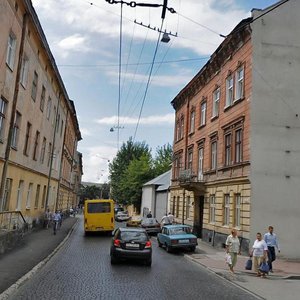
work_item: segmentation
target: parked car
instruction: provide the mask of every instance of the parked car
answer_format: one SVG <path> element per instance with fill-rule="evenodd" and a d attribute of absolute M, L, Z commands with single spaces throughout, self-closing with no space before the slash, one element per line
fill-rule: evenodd
<path fill-rule="evenodd" d="M 182 248 L 188 249 L 192 251 L 195 251 L 197 244 L 197 237 L 191 233 L 191 227 L 187 225 L 182 225 L 178 224 L 176 225 L 167 225 L 162 227 L 162 229 L 161 233 L 158 233 L 157 238 L 158 243 L 159 247 L 165 247 L 167 251 L 168 252 L 169 252 L 173 249 L 177 249 Z"/>
<path fill-rule="evenodd" d="M 134 216 L 129 220 L 127 221 L 126 226 L 129 227 L 139 227 L 141 226 L 142 218 L 139 216 Z"/>
<path fill-rule="evenodd" d="M 115 264 L 120 260 L 128 259 L 144 261 L 147 266 L 151 266 L 152 260 L 152 244 L 146 231 L 140 228 L 135 228 L 121 227 L 116 230 L 112 239 L 112 243 L 110 251 L 111 264 Z"/>
<path fill-rule="evenodd" d="M 115 217 L 115 220 L 119 222 L 127 221 L 131 218 L 130 217 L 127 212 L 121 211 L 117 212 L 117 213 Z"/>
<path fill-rule="evenodd" d="M 159 222 L 155 219 L 157 218 L 144 218 L 141 223 L 141 227 L 145 229 L 148 234 L 157 234 L 161 231 L 161 227 Z"/>

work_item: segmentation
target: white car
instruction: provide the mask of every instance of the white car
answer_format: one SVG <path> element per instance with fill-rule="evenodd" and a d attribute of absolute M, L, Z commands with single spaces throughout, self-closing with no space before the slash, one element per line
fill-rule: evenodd
<path fill-rule="evenodd" d="M 120 211 L 118 212 L 117 213 L 115 217 L 115 220 L 119 222 L 126 221 L 127 221 L 131 218 L 128 214 L 127 212 Z"/>

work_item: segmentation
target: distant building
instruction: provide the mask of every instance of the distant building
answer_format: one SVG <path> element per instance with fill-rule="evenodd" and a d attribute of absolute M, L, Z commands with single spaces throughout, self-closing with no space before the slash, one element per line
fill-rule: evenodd
<path fill-rule="evenodd" d="M 82 159 L 77 153 L 77 143 L 81 138 L 74 104 L 69 98 L 63 82 L 35 11 L 30 0 L 21 1 L 5 0 L 1 2 L 0 17 L 0 159 L 0 211 L 21 211 L 29 225 L 34 222 L 38 223 L 47 207 L 52 211 L 56 209 L 59 203 L 61 209 L 67 209 L 68 205 L 66 201 L 58 203 L 62 193 L 70 199 L 69 205 L 75 202 L 76 193 L 73 174 L 78 167 L 78 179 L 82 170 Z"/>
<path fill-rule="evenodd" d="M 170 205 L 176 221 L 192 225 L 202 239 L 216 246 L 222 246 L 232 227 L 236 228 L 241 236 L 243 249 L 247 251 L 254 240 L 256 232 L 266 232 L 268 225 L 273 225 L 284 249 L 283 254 L 287 257 L 300 258 L 299 220 L 300 208 L 299 202 L 300 154 L 300 108 L 298 79 L 300 75 L 300 54 L 299 50 L 300 38 L 298 31 L 300 20 L 296 12 L 300 12 L 300 2 L 295 0 L 279 2 L 264 10 L 254 9 L 250 18 L 241 21 L 225 39 L 200 71 L 180 92 L 172 102 L 176 115 L 176 122 L 174 132 L 174 159 L 170 192 Z"/>
<path fill-rule="evenodd" d="M 142 191 L 142 195 L 141 212 L 142 216 L 146 217 L 151 210 L 152 215 L 157 218 L 159 222 L 163 216 L 168 212 L 168 198 L 169 190 L 171 175 L 171 170 L 162 174 L 148 182 L 143 185 Z"/>

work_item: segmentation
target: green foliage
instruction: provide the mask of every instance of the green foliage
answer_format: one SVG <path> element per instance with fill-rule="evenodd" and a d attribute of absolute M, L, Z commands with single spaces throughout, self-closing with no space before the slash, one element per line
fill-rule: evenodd
<path fill-rule="evenodd" d="M 85 186 L 81 185 L 80 192 L 80 197 L 82 200 L 89 199 L 89 200 L 96 199 L 109 199 L 110 193 L 110 185 L 106 183 L 105 183 L 100 186 L 92 185 Z"/>
<path fill-rule="evenodd" d="M 173 150 L 171 145 L 169 144 L 167 144 L 165 145 L 156 149 L 156 153 L 153 165 L 154 171 L 154 175 L 155 177 L 166 172 L 171 169 L 172 159 Z"/>

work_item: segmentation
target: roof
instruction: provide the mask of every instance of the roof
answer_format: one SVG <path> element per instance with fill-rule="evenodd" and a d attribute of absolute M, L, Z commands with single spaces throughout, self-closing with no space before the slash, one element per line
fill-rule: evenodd
<path fill-rule="evenodd" d="M 163 190 L 168 189 L 169 185 L 170 185 L 171 175 L 171 170 L 168 171 L 151 180 L 143 185 L 143 186 L 156 185 L 161 186 L 156 190 L 162 190 L 161 188 L 164 187 L 164 189 Z"/>
<path fill-rule="evenodd" d="M 166 225 L 162 226 L 165 227 L 169 229 L 170 228 L 175 228 L 190 227 L 188 228 L 192 227 L 190 225 L 180 224 L 177 224 L 173 225 Z"/>

